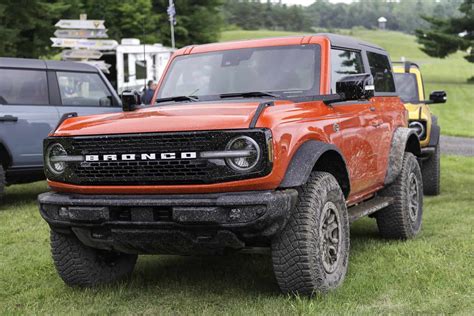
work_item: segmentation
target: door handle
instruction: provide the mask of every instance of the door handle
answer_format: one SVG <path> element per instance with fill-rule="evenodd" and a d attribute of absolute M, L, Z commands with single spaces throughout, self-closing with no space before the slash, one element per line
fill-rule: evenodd
<path fill-rule="evenodd" d="M 372 112 L 373 112 L 377 109 L 373 106 L 370 106 L 369 110 Z"/>
<path fill-rule="evenodd" d="M 0 122 L 16 122 L 18 121 L 18 117 L 10 115 L 3 115 L 5 116 L 0 116 Z"/>

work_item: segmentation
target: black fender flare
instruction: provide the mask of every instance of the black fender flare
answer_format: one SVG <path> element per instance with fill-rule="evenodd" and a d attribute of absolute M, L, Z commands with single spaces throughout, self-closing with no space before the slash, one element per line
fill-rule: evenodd
<path fill-rule="evenodd" d="M 8 148 L 4 145 L 2 141 L 0 141 L 0 163 L 3 167 L 5 171 L 12 163 L 12 156 Z"/>
<path fill-rule="evenodd" d="M 440 127 L 438 124 L 438 120 L 437 116 L 433 115 L 432 114 L 432 119 L 430 136 L 430 140 L 428 146 L 430 147 L 434 147 L 438 145 L 440 137 Z"/>
<path fill-rule="evenodd" d="M 410 152 L 417 156 L 421 156 L 421 149 L 419 139 L 414 130 L 406 127 L 400 127 L 395 130 L 392 139 L 390 152 L 388 162 L 387 170 L 384 182 L 385 185 L 392 183 L 397 177 L 401 171 L 404 154 L 406 152 Z"/>
<path fill-rule="evenodd" d="M 339 148 L 332 144 L 314 140 L 308 140 L 299 147 L 294 154 L 287 168 L 284 179 L 282 181 L 279 187 L 282 188 L 287 188 L 298 187 L 306 183 L 310 175 L 320 158 L 325 154 L 329 154 L 334 158 L 333 162 L 338 172 L 342 176 L 338 177 L 334 175 L 340 184 L 346 198 L 350 192 L 350 182 L 345 160 Z"/>

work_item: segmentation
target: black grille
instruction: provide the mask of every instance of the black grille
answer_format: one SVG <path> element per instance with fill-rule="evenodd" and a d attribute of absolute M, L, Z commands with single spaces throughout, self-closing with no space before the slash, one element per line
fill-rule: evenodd
<path fill-rule="evenodd" d="M 102 154 L 115 153 L 119 152 L 122 153 L 153 152 L 158 150 L 163 151 L 175 151 L 179 149 L 190 150 L 206 150 L 209 146 L 213 146 L 213 140 L 206 138 L 205 134 L 171 134 L 137 135 L 98 137 L 76 138 L 71 139 L 74 152 Z"/>
<path fill-rule="evenodd" d="M 198 158 L 194 159 L 111 161 L 100 161 L 76 163 L 68 163 L 67 172 L 58 177 L 47 172 L 47 176 L 52 180 L 76 184 L 91 185 L 116 185 L 203 184 L 243 179 L 267 175 L 271 169 L 271 163 L 266 159 L 268 152 L 266 141 L 267 136 L 264 130 L 255 129 L 254 130 L 169 133 L 139 134 L 96 136 L 64 138 L 49 138 L 45 143 L 45 147 L 52 142 L 60 142 L 66 149 L 69 155 L 140 154 L 174 152 L 178 158 L 182 152 L 197 152 L 219 150 L 224 150 L 227 143 L 233 138 L 239 135 L 246 135 L 255 139 L 262 149 L 262 159 L 252 173 L 237 173 L 227 166 L 223 160 L 219 159 L 211 160 Z"/>

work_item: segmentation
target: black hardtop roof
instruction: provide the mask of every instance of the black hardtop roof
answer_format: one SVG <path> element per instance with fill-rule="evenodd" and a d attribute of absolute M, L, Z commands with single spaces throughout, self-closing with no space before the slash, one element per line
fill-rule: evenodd
<path fill-rule="evenodd" d="M 46 70 L 46 69 L 62 71 L 69 71 L 92 72 L 98 72 L 98 69 L 90 65 L 84 63 L 65 61 L 42 60 L 36 59 L 12 58 L 0 57 L 0 68 L 12 68 L 31 69 Z"/>
<path fill-rule="evenodd" d="M 293 35 L 285 36 L 280 36 L 264 38 L 238 40 L 218 43 L 218 44 L 222 44 L 234 42 L 256 41 L 268 39 L 277 39 L 294 38 L 298 38 L 302 40 L 307 37 L 319 37 L 317 36 L 326 37 L 330 42 L 332 47 L 347 48 L 349 49 L 371 51 L 381 54 L 385 55 L 389 55 L 387 51 L 383 48 L 375 44 L 368 42 L 349 36 L 337 34 L 329 33 L 314 33 L 312 34 Z M 190 45 L 180 48 L 183 50 L 187 48 L 193 47 L 194 45 Z M 210 44 L 206 44 L 196 45 L 197 46 L 213 45 L 217 43 Z"/>
<path fill-rule="evenodd" d="M 414 62 L 408 61 L 392 61 L 392 64 L 401 65 L 405 65 L 403 66 L 409 65 L 411 67 L 420 68 L 418 64 Z"/>
<path fill-rule="evenodd" d="M 386 50 L 379 46 L 368 42 L 363 41 L 353 37 L 343 35 L 328 33 L 318 33 L 314 36 L 324 36 L 328 38 L 331 43 L 332 47 L 344 47 L 362 50 L 376 51 L 377 52 L 387 54 Z"/>

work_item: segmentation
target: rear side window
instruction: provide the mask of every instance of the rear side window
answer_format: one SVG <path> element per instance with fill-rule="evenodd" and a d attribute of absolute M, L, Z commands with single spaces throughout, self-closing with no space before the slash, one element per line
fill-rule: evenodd
<path fill-rule="evenodd" d="M 331 52 L 331 85 L 332 93 L 336 93 L 336 82 L 342 78 L 349 75 L 363 73 L 364 69 L 362 60 L 361 53 L 348 50 L 332 49 Z"/>
<path fill-rule="evenodd" d="M 101 78 L 97 73 L 62 72 L 57 72 L 57 76 L 62 103 L 63 105 L 80 106 L 112 106 L 112 97 L 110 92 Z"/>
<path fill-rule="evenodd" d="M 367 55 L 370 67 L 371 73 L 374 78 L 375 92 L 395 92 L 395 86 L 394 82 L 393 75 L 388 57 L 384 55 L 371 52 L 367 52 Z"/>
<path fill-rule="evenodd" d="M 45 105 L 49 104 L 49 97 L 46 72 L 41 70 L 4 69 L 0 69 L 0 104 L 23 105 Z"/>
<path fill-rule="evenodd" d="M 397 92 L 402 100 L 402 101 L 407 102 L 418 102 L 419 100 L 417 81 L 416 75 L 411 73 L 394 73 L 394 76 L 396 87 Z"/>

